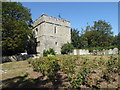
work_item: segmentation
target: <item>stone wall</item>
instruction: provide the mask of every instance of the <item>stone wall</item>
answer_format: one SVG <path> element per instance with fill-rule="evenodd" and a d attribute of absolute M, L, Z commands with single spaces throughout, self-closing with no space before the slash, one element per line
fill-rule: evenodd
<path fill-rule="evenodd" d="M 74 49 L 72 53 L 70 54 L 73 55 L 87 55 L 91 54 L 96 55 L 101 55 L 114 54 L 118 54 L 118 48 L 116 48 L 107 50 L 104 49 L 100 51 L 98 50 L 93 50 L 92 54 L 91 52 L 90 54 L 89 50 L 81 49 Z"/>
<path fill-rule="evenodd" d="M 2 63 L 9 62 L 18 61 L 25 60 L 31 58 L 37 58 L 37 55 L 33 54 L 29 54 L 31 55 L 19 55 L 7 56 L 3 56 L 2 59 Z"/>
<path fill-rule="evenodd" d="M 90 54 L 89 51 L 90 50 L 80 49 L 74 49 L 72 55 L 85 55 Z"/>

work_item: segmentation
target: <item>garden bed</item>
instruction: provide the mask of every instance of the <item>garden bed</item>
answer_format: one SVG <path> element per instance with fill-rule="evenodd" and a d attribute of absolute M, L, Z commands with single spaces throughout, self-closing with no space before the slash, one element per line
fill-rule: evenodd
<path fill-rule="evenodd" d="M 24 88 L 24 87 L 31 88 L 96 88 L 94 89 L 101 88 L 119 88 L 119 86 L 118 79 L 120 74 L 118 70 L 119 70 L 118 61 L 118 55 L 112 55 L 98 56 L 84 55 L 80 56 L 66 55 L 58 55 L 56 56 L 42 57 L 34 59 L 31 59 L 24 61 L 13 62 L 1 64 L 3 70 L 7 70 L 5 71 L 7 72 L 2 74 L 2 79 L 3 83 L 2 84 L 3 88 L 11 87 Z"/>

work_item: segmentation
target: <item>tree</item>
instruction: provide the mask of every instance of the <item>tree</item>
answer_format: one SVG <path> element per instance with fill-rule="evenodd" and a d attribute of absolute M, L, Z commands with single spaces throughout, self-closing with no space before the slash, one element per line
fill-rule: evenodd
<path fill-rule="evenodd" d="M 61 48 L 61 53 L 64 54 L 68 54 L 72 52 L 74 48 L 74 47 L 71 43 L 68 43 L 64 44 Z"/>
<path fill-rule="evenodd" d="M 109 37 L 111 38 L 111 45 L 113 46 L 117 46 L 118 44 L 118 36 L 117 35 Z"/>
<path fill-rule="evenodd" d="M 118 33 L 118 38 L 117 38 L 118 40 L 117 40 L 117 46 L 118 46 L 119 52 L 120 52 L 120 32 Z M 120 54 L 120 53 L 119 53 Z"/>
<path fill-rule="evenodd" d="M 87 41 L 88 45 L 87 47 L 104 47 L 112 45 L 111 44 L 111 39 L 113 32 L 111 32 L 112 27 L 111 26 L 108 22 L 100 20 L 96 21 L 94 21 L 94 25 L 92 26 L 87 26 L 85 30 L 84 29 L 84 34 L 81 36 L 85 38 L 85 41 Z"/>
<path fill-rule="evenodd" d="M 26 50 L 27 50 L 28 43 L 31 38 L 32 34 L 32 30 L 29 28 L 29 24 L 30 25 L 32 21 L 30 11 L 31 10 L 23 6 L 22 5 L 21 3 L 13 2 L 3 2 L 2 5 L 2 46 L 3 50 L 2 48 L 3 55 L 11 55 L 23 52 Z"/>
<path fill-rule="evenodd" d="M 79 31 L 76 29 L 71 29 L 71 41 L 73 42 L 71 42 L 74 47 L 76 48 L 80 48 L 80 40 Z"/>
<path fill-rule="evenodd" d="M 97 41 L 98 46 L 104 47 L 105 46 L 110 46 L 111 44 L 111 37 L 113 34 L 113 32 L 111 32 L 112 28 L 112 27 L 108 22 L 100 20 L 94 22 L 94 26 L 92 28 L 93 31 L 96 31 L 96 36 L 98 37 L 95 37 L 99 39 L 97 39 L 98 43 Z"/>

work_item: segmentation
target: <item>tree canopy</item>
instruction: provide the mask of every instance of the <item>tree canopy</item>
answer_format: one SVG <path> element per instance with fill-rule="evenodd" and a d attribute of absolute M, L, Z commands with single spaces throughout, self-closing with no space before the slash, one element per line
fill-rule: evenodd
<path fill-rule="evenodd" d="M 79 48 L 80 47 L 80 43 L 79 32 L 77 29 L 71 29 L 71 40 L 74 47 Z"/>
<path fill-rule="evenodd" d="M 85 29 L 82 29 L 83 33 L 80 34 L 78 30 L 74 29 L 73 28 L 71 33 L 72 43 L 75 48 L 84 48 L 99 47 L 108 47 L 114 45 L 114 46 L 117 45 L 117 36 L 113 36 L 113 32 L 110 30 L 112 30 L 112 26 L 107 22 L 102 20 L 97 20 L 99 21 L 94 21 L 94 25 L 93 26 L 87 25 Z"/>
<path fill-rule="evenodd" d="M 30 38 L 32 35 L 31 29 L 29 28 L 29 24 L 30 25 L 32 21 L 31 16 L 30 9 L 27 8 L 23 6 L 22 5 L 21 3 L 13 2 L 2 2 L 2 51 L 3 55 L 11 55 L 23 52 L 26 50 L 27 50 L 27 46 Z"/>

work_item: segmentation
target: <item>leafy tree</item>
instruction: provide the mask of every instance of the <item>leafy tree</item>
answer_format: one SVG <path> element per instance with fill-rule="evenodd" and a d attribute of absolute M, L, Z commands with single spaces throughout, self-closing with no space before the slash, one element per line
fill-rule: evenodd
<path fill-rule="evenodd" d="M 118 37 L 117 40 L 118 38 L 117 42 L 118 48 L 120 52 L 120 32 L 118 33 Z M 120 53 L 119 52 L 119 54 L 120 54 Z"/>
<path fill-rule="evenodd" d="M 74 48 L 74 47 L 71 43 L 68 43 L 64 44 L 61 48 L 61 53 L 64 54 L 68 54 L 72 52 Z"/>
<path fill-rule="evenodd" d="M 98 46 L 104 47 L 105 46 L 110 46 L 111 44 L 111 37 L 113 34 L 113 32 L 111 32 L 112 28 L 112 27 L 108 22 L 100 20 L 94 22 L 94 26 L 92 28 L 93 31 L 98 31 L 96 33 L 97 37 L 95 38 L 98 38 L 97 41 Z"/>
<path fill-rule="evenodd" d="M 114 36 L 109 37 L 111 38 L 111 45 L 116 46 L 118 45 L 118 36 L 116 35 Z"/>
<path fill-rule="evenodd" d="M 79 31 L 76 29 L 71 29 L 71 41 L 73 42 L 71 42 L 74 47 L 76 48 L 80 48 L 80 40 Z"/>
<path fill-rule="evenodd" d="M 31 38 L 32 34 L 30 27 L 29 29 L 29 25 L 30 25 L 32 21 L 30 11 L 31 10 L 23 6 L 22 5 L 21 3 L 13 2 L 2 2 L 2 44 L 3 50 L 2 48 L 3 55 L 11 55 L 16 54 L 22 52 L 23 52 L 28 49 L 28 43 Z"/>
<path fill-rule="evenodd" d="M 93 26 L 87 26 L 85 31 L 84 29 L 84 34 L 81 36 L 85 38 L 85 41 L 87 41 L 88 45 L 87 47 L 103 47 L 110 46 L 112 42 L 111 40 L 113 32 L 111 32 L 112 27 L 111 26 L 108 22 L 100 20 L 96 21 L 95 21 Z"/>

